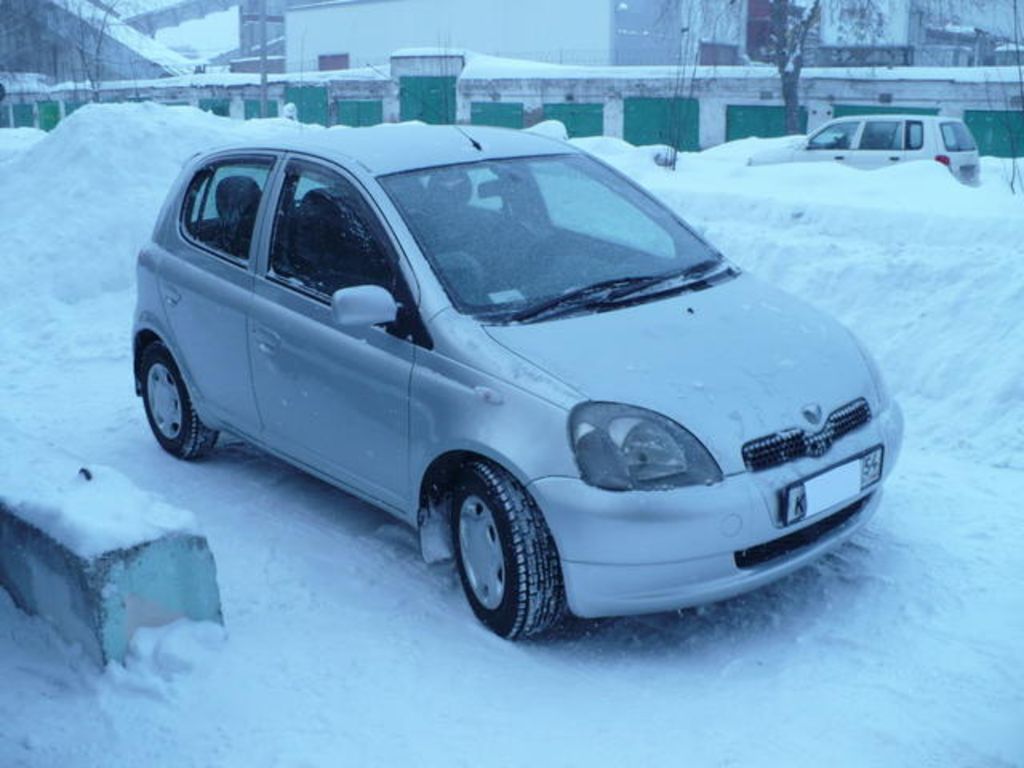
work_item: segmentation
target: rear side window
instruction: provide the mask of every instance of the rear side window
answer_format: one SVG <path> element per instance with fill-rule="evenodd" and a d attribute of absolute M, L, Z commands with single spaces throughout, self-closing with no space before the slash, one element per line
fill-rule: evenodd
<path fill-rule="evenodd" d="M 905 145 L 907 150 L 920 150 L 923 146 L 923 133 L 924 135 L 923 123 L 919 121 L 907 121 L 905 131 Z"/>
<path fill-rule="evenodd" d="M 193 178 L 186 193 L 182 211 L 182 221 L 186 234 L 195 241 L 235 260 L 247 262 L 257 213 L 273 162 L 268 158 L 225 161 L 209 165 L 201 169 Z"/>
<path fill-rule="evenodd" d="M 852 145 L 859 123 L 855 122 L 845 122 L 826 127 L 810 139 L 808 146 L 808 150 L 826 150 L 849 149 Z"/>
<path fill-rule="evenodd" d="M 900 127 L 901 123 L 897 121 L 867 121 L 859 145 L 860 150 L 896 150 L 901 149 Z"/>
<path fill-rule="evenodd" d="M 970 133 L 962 123 L 956 122 L 945 122 L 940 125 L 940 128 L 944 145 L 947 151 L 951 152 L 972 151 L 976 150 L 976 145 Z"/>

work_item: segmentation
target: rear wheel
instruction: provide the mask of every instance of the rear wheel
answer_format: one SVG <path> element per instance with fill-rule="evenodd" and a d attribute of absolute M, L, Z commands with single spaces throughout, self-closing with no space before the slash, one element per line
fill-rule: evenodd
<path fill-rule="evenodd" d="M 166 451 L 179 458 L 190 460 L 199 458 L 209 453 L 216 443 L 218 433 L 203 424 L 195 411 L 179 370 L 168 350 L 162 343 L 154 342 L 144 350 L 140 364 L 141 388 L 147 419 L 154 435 L 159 443 Z"/>
<path fill-rule="evenodd" d="M 555 543 L 539 509 L 520 485 L 508 473 L 478 461 L 466 467 L 456 482 L 452 498 L 453 542 L 459 573 L 467 599 L 477 617 L 496 634 L 509 639 L 541 634 L 559 624 L 567 613 L 563 580 Z"/>

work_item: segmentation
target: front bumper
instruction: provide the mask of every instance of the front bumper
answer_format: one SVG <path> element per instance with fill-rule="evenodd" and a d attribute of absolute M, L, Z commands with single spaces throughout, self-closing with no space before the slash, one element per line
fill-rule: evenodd
<path fill-rule="evenodd" d="M 578 617 L 598 617 L 658 612 L 714 602 L 760 587 L 807 564 L 849 538 L 871 518 L 880 503 L 882 485 L 897 460 L 902 438 L 902 415 L 894 403 L 863 428 L 839 440 L 824 457 L 801 459 L 769 470 L 731 475 L 718 485 L 659 492 L 611 492 L 589 486 L 577 478 L 551 477 L 534 481 L 528 487 L 545 516 L 559 549 L 569 606 Z M 802 522 L 783 527 L 779 520 L 779 494 L 783 489 L 830 466 L 840 464 L 881 443 L 886 451 L 882 479 L 855 497 Z"/>

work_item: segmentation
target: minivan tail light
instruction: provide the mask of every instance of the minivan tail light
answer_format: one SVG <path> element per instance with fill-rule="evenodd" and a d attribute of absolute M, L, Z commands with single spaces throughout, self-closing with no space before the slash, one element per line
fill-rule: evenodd
<path fill-rule="evenodd" d="M 951 165 L 951 160 L 949 156 L 940 154 L 941 155 L 936 155 L 934 159 L 941 164 L 948 167 Z"/>

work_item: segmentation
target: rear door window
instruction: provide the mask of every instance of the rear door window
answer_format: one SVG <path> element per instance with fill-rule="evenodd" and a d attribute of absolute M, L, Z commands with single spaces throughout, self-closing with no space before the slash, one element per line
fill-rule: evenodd
<path fill-rule="evenodd" d="M 945 122 L 940 125 L 940 129 L 942 136 L 944 145 L 947 151 L 953 152 L 975 151 L 976 145 L 970 133 L 962 123 L 956 122 Z"/>
<path fill-rule="evenodd" d="M 809 140 L 807 148 L 811 150 L 826 150 L 849 149 L 852 145 L 859 123 L 855 121 L 850 121 L 828 126 L 820 131 Z"/>
<path fill-rule="evenodd" d="M 273 158 L 247 158 L 213 163 L 199 170 L 193 178 L 186 193 L 181 214 L 183 227 L 189 239 L 235 261 L 244 262 L 248 260 L 253 232 L 260 203 L 273 163 Z"/>
<path fill-rule="evenodd" d="M 920 121 L 907 121 L 905 129 L 905 146 L 907 150 L 918 150 L 922 149 L 924 141 L 923 137 L 924 133 L 924 124 Z"/>
<path fill-rule="evenodd" d="M 901 123 L 897 121 L 867 121 L 859 143 L 859 150 L 897 150 L 902 149 L 901 132 Z"/>

